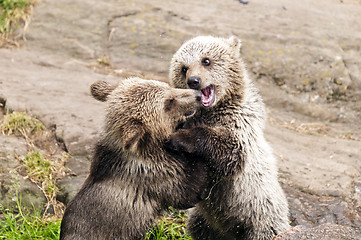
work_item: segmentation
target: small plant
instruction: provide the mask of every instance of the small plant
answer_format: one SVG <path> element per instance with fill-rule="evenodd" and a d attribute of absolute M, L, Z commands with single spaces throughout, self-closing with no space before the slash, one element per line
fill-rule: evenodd
<path fill-rule="evenodd" d="M 45 126 L 38 120 L 28 115 L 24 112 L 14 112 L 12 113 L 7 113 L 4 117 L 2 121 L 0 123 L 0 130 L 3 134 L 10 135 L 21 135 L 25 137 L 29 134 L 32 133 L 40 132 L 40 131 L 45 129 Z"/>
<path fill-rule="evenodd" d="M 185 224 L 186 218 L 186 212 L 182 211 L 177 211 L 170 208 L 168 213 L 159 220 L 158 225 L 151 229 L 145 236 L 144 240 L 169 240 L 173 239 L 186 240 L 193 240 L 186 232 L 186 228 Z"/>
<path fill-rule="evenodd" d="M 41 216 L 41 212 L 35 209 L 32 213 L 28 212 L 23 212 L 21 201 L 21 196 L 20 198 L 16 192 L 16 207 L 12 209 L 7 208 L 0 204 L 0 239 L 13 240 L 43 239 L 51 240 L 54 239 L 59 239 L 59 235 L 60 229 L 61 219 L 55 218 L 49 218 Z"/>
<path fill-rule="evenodd" d="M 30 152 L 23 158 L 23 164 L 26 168 L 26 174 L 31 180 L 37 184 L 40 184 L 48 196 L 52 196 L 56 194 L 57 190 L 55 183 L 56 176 L 53 175 L 56 170 L 53 162 L 47 159 L 38 152 Z"/>
<path fill-rule="evenodd" d="M 32 11 L 32 7 L 35 3 L 35 0 L 0 0 L 0 36 L 3 40 L 7 40 L 7 39 L 19 26 L 21 22 L 23 27 L 23 33 L 27 30 L 30 22 Z"/>
<path fill-rule="evenodd" d="M 42 190 L 44 194 L 47 199 L 47 203 L 45 213 L 51 205 L 54 209 L 55 215 L 62 215 L 63 205 L 56 200 L 56 194 L 60 191 L 56 184 L 56 180 L 60 179 L 65 173 L 66 168 L 64 166 L 65 162 L 67 158 L 65 155 L 58 159 L 54 160 L 48 159 L 44 156 L 38 152 L 31 151 L 21 160 L 25 169 L 25 175 Z"/>

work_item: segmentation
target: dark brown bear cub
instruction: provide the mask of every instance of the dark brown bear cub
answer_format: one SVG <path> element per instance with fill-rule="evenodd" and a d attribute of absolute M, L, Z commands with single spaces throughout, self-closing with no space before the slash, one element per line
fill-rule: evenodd
<path fill-rule="evenodd" d="M 60 239 L 140 239 L 155 222 L 156 218 L 170 206 L 181 209 L 185 209 L 193 206 L 201 200 L 201 194 L 203 187 L 207 180 L 207 168 L 201 161 L 194 161 L 179 154 L 176 156 L 164 151 L 163 143 L 186 117 L 192 116 L 200 98 L 196 90 L 174 89 L 165 83 L 137 78 L 130 78 L 121 82 L 116 87 L 104 82 L 98 82 L 92 85 L 91 90 L 94 97 L 99 100 L 106 101 L 108 105 L 104 129 L 96 145 L 89 175 L 81 189 L 74 198 L 69 202 L 62 221 Z"/>

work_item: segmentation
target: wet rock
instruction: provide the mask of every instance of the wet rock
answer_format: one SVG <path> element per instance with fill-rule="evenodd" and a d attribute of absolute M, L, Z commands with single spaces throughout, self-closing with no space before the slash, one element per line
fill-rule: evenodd
<path fill-rule="evenodd" d="M 64 143 L 66 148 L 70 154 L 76 154 L 85 155 L 90 154 L 91 147 L 102 124 L 101 120 L 104 114 L 104 106 L 90 96 L 90 85 L 94 82 L 101 79 L 113 79 L 115 77 L 100 75 L 85 66 L 75 66 L 71 64 L 66 64 L 52 63 L 58 67 L 56 68 L 36 64 L 40 61 L 48 62 L 47 57 L 39 57 L 35 63 L 34 53 L 26 51 L 22 51 L 15 55 L 14 52 L 5 49 L 1 49 L 1 65 L 8 70 L 1 73 L 0 78 L 7 79 L 3 83 L 0 89 L 0 94 L 7 97 L 6 108 L 11 110 L 22 111 L 28 111 L 31 115 L 35 116 L 39 119 L 48 127 L 54 126 L 56 136 L 60 142 Z M 23 65 L 22 71 L 18 71 L 19 65 Z"/>
<path fill-rule="evenodd" d="M 0 204 L 6 207 L 10 207 L 10 209 L 16 206 L 16 202 L 20 197 L 21 201 L 21 204 L 25 209 L 32 210 L 34 206 L 37 209 L 42 209 L 46 200 L 45 196 L 39 188 L 28 179 L 18 173 L 17 170 L 20 164 L 18 158 L 27 155 L 27 144 L 25 140 L 21 138 L 10 136 L 5 136 L 0 133 Z"/>
<path fill-rule="evenodd" d="M 305 227 L 311 228 L 315 226 L 326 224 L 335 224 L 348 226 L 356 230 L 361 230 L 361 216 L 358 208 L 351 199 L 343 199 L 340 192 L 335 191 L 315 192 L 300 188 L 287 186 L 283 186 L 289 203 L 291 225 L 294 226 L 301 225 Z"/>
<path fill-rule="evenodd" d="M 333 137 L 323 136 L 323 131 L 327 133 L 328 129 L 321 129 L 317 131 L 308 133 L 307 125 L 303 124 L 304 128 L 297 128 L 291 125 L 285 125 L 289 130 L 276 125 L 268 124 L 266 131 L 266 138 L 271 144 L 278 158 L 278 165 L 281 173 L 280 180 L 288 186 L 291 186 L 296 189 L 303 189 L 307 192 L 317 193 L 328 192 L 339 192 L 338 197 L 352 199 L 355 191 L 354 183 L 361 180 L 360 172 L 361 168 L 361 161 L 357 161 L 359 154 L 359 150 L 361 146 L 361 142 L 357 141 L 342 139 L 338 139 Z M 326 126 L 322 123 L 319 127 Z M 295 134 L 298 130 L 300 134 Z"/>
<path fill-rule="evenodd" d="M 76 194 L 80 188 L 83 184 L 89 173 L 90 165 L 90 161 L 86 158 L 82 156 L 72 156 L 67 162 L 66 167 L 72 170 L 65 178 L 58 181 L 57 183 L 60 188 L 60 191 L 57 196 L 57 199 L 65 204 L 67 204 Z"/>
<path fill-rule="evenodd" d="M 157 7 L 149 7 L 143 9 L 132 11 L 122 14 L 115 15 L 109 21 L 107 26 L 109 34 L 108 43 L 109 54 L 113 64 L 120 66 L 129 66 L 139 68 L 144 71 L 148 71 L 167 74 L 171 57 L 181 43 L 192 37 L 192 32 L 187 31 L 195 26 L 189 21 L 189 17 L 182 13 L 164 9 Z M 148 64 L 150 59 L 157 59 L 152 64 Z M 125 50 L 128 57 L 124 62 L 124 52 Z M 125 49 L 119 52 L 118 49 Z"/>
<path fill-rule="evenodd" d="M 361 237 L 360 232 L 357 232 L 351 228 L 346 226 L 331 224 L 324 224 L 313 228 L 302 226 L 296 226 L 285 232 L 280 234 L 273 238 L 273 240 L 359 240 Z"/>

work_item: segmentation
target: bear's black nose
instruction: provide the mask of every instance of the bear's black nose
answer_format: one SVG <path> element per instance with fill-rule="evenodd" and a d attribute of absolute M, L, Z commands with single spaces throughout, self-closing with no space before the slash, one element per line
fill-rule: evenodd
<path fill-rule="evenodd" d="M 200 77 L 196 76 L 192 76 L 188 78 L 188 86 L 192 89 L 199 89 L 201 81 Z"/>

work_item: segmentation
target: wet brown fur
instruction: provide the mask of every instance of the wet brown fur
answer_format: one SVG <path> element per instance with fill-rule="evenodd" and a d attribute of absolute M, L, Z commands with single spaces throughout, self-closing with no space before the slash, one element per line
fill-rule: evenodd
<path fill-rule="evenodd" d="M 207 180 L 207 169 L 204 163 L 185 156 L 181 153 L 173 154 L 166 152 L 163 147 L 163 143 L 174 130 L 179 122 L 185 121 L 184 115 L 198 105 L 197 92 L 193 90 L 172 89 L 168 84 L 155 81 L 132 78 L 120 82 L 118 86 L 102 82 L 98 82 L 92 85 L 91 90 L 93 96 L 98 100 L 105 101 L 108 105 L 104 129 L 95 148 L 89 176 L 76 196 L 69 202 L 62 221 L 60 239 L 101 239 L 140 239 L 155 222 L 156 218 L 171 206 L 180 209 L 192 207 L 201 200 L 202 190 Z"/>
<path fill-rule="evenodd" d="M 238 38 L 232 37 L 228 39 L 211 37 L 196 37 L 185 43 L 174 55 L 171 63 L 170 74 L 171 86 L 179 88 L 189 88 L 187 81 L 191 75 L 201 78 L 199 89 L 203 89 L 212 84 L 215 88 L 215 100 L 212 106 L 197 111 L 196 115 L 186 123 L 184 128 L 173 134 L 168 141 L 168 147 L 175 151 L 186 151 L 194 157 L 198 156 L 206 159 L 212 171 L 212 177 L 208 185 L 208 196 L 190 211 L 188 226 L 189 231 L 194 239 L 228 239 L 267 240 L 289 228 L 288 221 L 288 208 L 287 201 L 277 179 L 277 169 L 272 150 L 264 138 L 263 132 L 266 116 L 265 108 L 261 97 L 248 76 L 240 54 L 241 43 Z M 206 57 L 212 63 L 205 66 L 202 62 Z"/>

